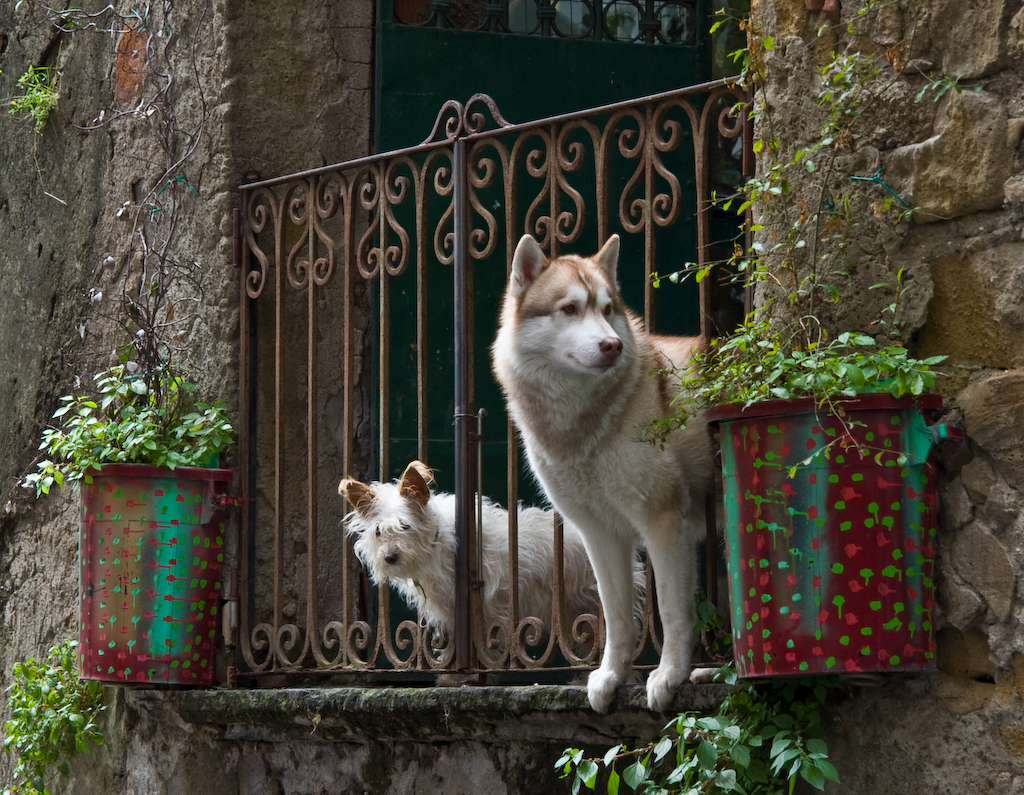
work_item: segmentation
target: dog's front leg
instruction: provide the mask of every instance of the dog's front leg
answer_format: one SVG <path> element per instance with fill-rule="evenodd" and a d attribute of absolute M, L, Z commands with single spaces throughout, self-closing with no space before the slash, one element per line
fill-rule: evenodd
<path fill-rule="evenodd" d="M 671 511 L 661 515 L 649 525 L 646 543 L 649 558 L 654 568 L 658 604 L 663 628 L 663 647 L 659 667 L 649 675 L 647 686 L 648 706 L 652 711 L 665 711 L 672 702 L 676 688 L 689 679 L 692 651 L 695 640 L 693 630 L 696 619 L 694 600 L 696 579 L 695 541 L 678 513 Z"/>
<path fill-rule="evenodd" d="M 607 711 L 618 687 L 630 678 L 636 641 L 633 613 L 634 598 L 632 566 L 634 547 L 631 539 L 615 531 L 601 530 L 594 532 L 591 525 L 584 537 L 588 554 L 595 573 L 606 625 L 606 644 L 599 668 L 591 673 L 588 679 L 588 698 L 592 708 L 601 714 Z"/>

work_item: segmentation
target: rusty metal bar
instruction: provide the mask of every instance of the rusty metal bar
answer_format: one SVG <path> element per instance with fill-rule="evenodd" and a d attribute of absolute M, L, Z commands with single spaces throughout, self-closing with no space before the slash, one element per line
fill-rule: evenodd
<path fill-rule="evenodd" d="M 390 358 L 389 327 L 388 320 L 390 316 L 390 281 L 382 261 L 379 270 L 378 282 L 379 366 L 379 398 L 378 405 L 379 427 L 378 468 L 377 477 L 382 481 L 387 479 L 390 468 L 389 464 L 390 372 Z M 379 222 L 379 244 L 382 260 L 386 249 L 386 232 L 385 213 L 381 210 Z M 380 201 L 384 202 L 382 189 Z"/>
<path fill-rule="evenodd" d="M 318 590 L 317 586 L 318 570 L 318 454 L 319 420 L 317 343 L 319 334 L 318 314 L 316 238 L 314 232 L 316 213 L 314 180 L 310 179 L 307 191 L 306 211 L 307 217 L 307 360 L 307 527 L 307 592 L 306 647 L 318 644 Z"/>
<path fill-rule="evenodd" d="M 246 288 L 246 278 L 239 278 L 239 413 L 238 448 L 241 467 L 240 488 L 241 506 L 237 536 L 237 553 L 238 621 L 236 649 L 232 667 L 237 668 L 243 665 L 245 656 L 249 649 L 249 628 L 252 622 L 251 578 L 254 566 L 249 557 L 255 542 L 250 537 L 253 528 L 252 479 L 256 470 L 249 456 L 255 445 L 254 433 L 250 420 L 252 397 L 250 393 L 252 354 L 250 343 L 251 325 L 249 320 L 257 304 L 249 301 Z M 244 276 L 248 249 L 242 230 L 242 209 L 236 208 L 238 243 L 235 264 Z"/>
<path fill-rule="evenodd" d="M 456 555 L 455 578 L 456 608 L 454 633 L 456 670 L 465 670 L 471 666 L 470 624 L 468 608 L 470 601 L 470 560 L 473 513 L 471 434 L 473 414 L 470 398 L 471 363 L 469 358 L 468 341 L 469 331 L 468 322 L 469 300 L 467 285 L 469 264 L 466 243 L 468 236 L 468 213 L 466 143 L 460 140 L 455 142 L 453 154 L 454 252 L 454 310 L 455 418 L 456 533 L 458 541 Z"/>
<path fill-rule="evenodd" d="M 277 236 L 274 266 L 275 292 L 274 347 L 274 463 L 273 467 L 274 553 L 274 629 L 283 626 L 283 601 L 284 531 L 283 442 L 283 415 L 282 404 L 284 392 L 284 265 L 284 248 L 283 219 L 280 214 L 277 219 Z"/>

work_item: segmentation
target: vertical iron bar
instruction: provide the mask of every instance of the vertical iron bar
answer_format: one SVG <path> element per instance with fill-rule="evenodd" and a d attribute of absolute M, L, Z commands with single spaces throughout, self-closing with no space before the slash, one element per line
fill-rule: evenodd
<path fill-rule="evenodd" d="M 239 629 L 235 665 L 239 665 L 249 649 L 249 632 L 252 625 L 252 580 L 253 568 L 250 560 L 253 544 L 254 513 L 250 501 L 255 491 L 253 481 L 255 473 L 254 461 L 249 459 L 256 450 L 253 396 L 250 392 L 250 386 L 255 383 L 255 375 L 250 369 L 253 352 L 250 337 L 251 330 L 256 325 L 249 322 L 256 308 L 256 302 L 249 299 L 246 287 L 247 273 L 247 248 L 242 226 L 244 214 L 237 210 L 238 216 L 238 233 L 239 299 L 240 346 L 239 365 L 239 450 L 241 509 L 238 530 L 237 555 L 239 575 Z M 247 195 L 242 192 L 242 207 L 247 205 Z"/>
<path fill-rule="evenodd" d="M 317 409 L 318 379 L 317 348 L 318 330 L 318 297 L 315 278 L 316 258 L 314 227 L 317 177 L 309 180 L 307 199 L 308 244 L 307 297 L 308 301 L 307 318 L 307 530 L 307 597 L 306 644 L 319 644 L 317 584 L 318 556 L 318 445 Z"/>
<path fill-rule="evenodd" d="M 429 462 L 428 444 L 429 436 L 427 402 L 428 365 L 427 360 L 428 349 L 427 276 L 427 259 L 419 240 L 422 234 L 417 220 L 417 251 L 419 255 L 415 264 L 417 270 L 416 277 L 416 358 L 417 380 L 417 454 L 419 461 Z M 426 193 L 427 188 L 423 185 L 422 190 Z"/>
<path fill-rule="evenodd" d="M 468 214 L 466 146 L 465 140 L 457 140 L 453 146 L 454 263 L 454 353 L 456 530 L 457 537 L 455 591 L 456 601 L 455 632 L 455 667 L 462 671 L 470 666 L 470 626 L 468 609 L 470 598 L 469 547 L 473 514 L 471 435 L 472 408 L 470 404 L 468 340 L 469 335 L 468 322 L 469 298 L 467 291 L 468 256 L 467 252 Z"/>
<path fill-rule="evenodd" d="M 483 418 L 486 413 L 485 409 L 481 407 L 477 412 L 476 439 L 476 497 L 475 501 L 476 513 L 476 520 L 475 535 L 476 545 L 474 559 L 475 570 L 473 579 L 479 583 L 482 588 L 483 574 L 482 548 L 483 498 L 482 490 L 483 472 L 482 451 L 483 429 Z"/>
<path fill-rule="evenodd" d="M 342 473 L 346 478 L 352 475 L 354 433 L 354 368 L 355 356 L 354 351 L 355 339 L 354 326 L 355 320 L 353 290 L 352 261 L 353 218 L 350 196 L 345 201 L 344 236 L 343 279 L 344 300 L 343 317 L 344 328 L 343 377 L 343 430 Z M 357 565 L 350 540 L 346 537 L 343 543 L 342 570 L 342 623 L 346 633 L 349 626 L 355 619 L 356 590 L 359 580 Z M 349 661 L 347 650 L 342 659 Z"/>
<path fill-rule="evenodd" d="M 284 590 L 283 585 L 284 543 L 283 536 L 285 523 L 284 514 L 283 462 L 284 444 L 283 436 L 284 356 L 283 326 L 284 322 L 284 293 L 285 247 L 283 213 L 279 213 L 275 227 L 275 307 L 274 330 L 274 490 L 274 575 L 273 628 L 276 636 L 272 644 L 272 654 L 277 655 L 276 634 L 283 624 L 283 612 Z"/>
<path fill-rule="evenodd" d="M 653 210 L 654 190 L 653 179 L 655 155 L 654 138 L 655 134 L 654 112 L 656 106 L 649 104 L 645 107 L 644 120 L 645 125 L 644 138 L 644 230 L 644 311 L 643 328 L 649 333 L 653 332 L 656 320 L 655 315 L 652 277 L 655 253 Z"/>
<path fill-rule="evenodd" d="M 386 229 L 384 201 L 385 189 L 381 186 L 379 197 L 379 232 L 380 262 L 378 275 L 379 289 L 379 365 L 379 416 L 380 430 L 378 463 L 379 467 L 378 478 L 383 482 L 388 480 L 389 465 L 389 374 L 389 284 L 386 264 Z M 380 179 L 384 180 L 383 167 L 382 166 Z"/>
<path fill-rule="evenodd" d="M 703 109 L 699 129 L 694 131 L 695 197 L 697 228 L 697 243 L 698 265 L 702 267 L 709 261 L 711 244 L 709 218 L 711 210 L 708 187 L 709 171 L 708 155 L 711 123 L 710 119 L 715 116 L 714 108 L 707 107 Z M 706 341 L 714 337 L 714 324 L 712 318 L 710 279 L 702 279 L 698 285 L 699 317 L 700 337 Z"/>

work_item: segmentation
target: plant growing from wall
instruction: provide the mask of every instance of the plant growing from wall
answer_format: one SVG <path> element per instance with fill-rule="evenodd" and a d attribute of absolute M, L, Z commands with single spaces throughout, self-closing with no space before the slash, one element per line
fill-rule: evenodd
<path fill-rule="evenodd" d="M 662 738 L 637 748 L 614 746 L 601 757 L 589 757 L 582 749 L 568 748 L 555 765 L 562 778 L 572 778 L 571 792 L 576 795 L 583 789 L 602 789 L 610 795 L 631 791 L 653 795 L 735 792 L 747 795 L 791 794 L 800 778 L 822 791 L 826 780 L 839 782 L 838 772 L 829 760 L 826 742 L 820 739 L 822 710 L 831 689 L 837 687 L 835 680 L 825 678 L 737 684 L 735 668 L 722 669 L 727 683 L 734 686 L 714 717 L 685 712 L 669 723 Z"/>
<path fill-rule="evenodd" d="M 43 67 L 29 66 L 26 72 L 18 79 L 17 84 L 22 93 L 10 100 L 9 112 L 13 115 L 29 115 L 35 120 L 35 133 L 40 133 L 44 127 L 52 110 L 56 107 L 60 96 L 56 87 L 59 72 L 56 67 Z"/>
<path fill-rule="evenodd" d="M 116 211 L 122 244 L 104 257 L 100 274 L 113 275 L 115 285 L 90 289 L 88 310 L 108 322 L 96 329 L 87 316 L 78 321 L 77 332 L 83 341 L 93 336 L 104 360 L 115 347 L 118 362 L 91 375 L 76 375 L 74 395 L 65 395 L 53 416 L 60 425 L 44 429 L 40 455 L 21 484 L 43 494 L 66 479 L 77 481 L 103 463 L 144 463 L 170 467 L 206 464 L 233 442 L 222 402 L 197 400 L 183 364 L 204 296 L 202 265 L 183 247 L 183 223 L 192 203 L 200 200 L 201 171 L 193 164 L 204 138 L 209 113 L 196 64 L 206 5 L 195 20 L 194 35 L 186 39 L 171 27 L 172 6 L 120 14 L 111 5 L 92 14 L 76 8 L 60 10 L 38 0 L 19 0 L 15 9 L 64 33 L 79 36 L 92 29 L 120 39 L 114 72 L 115 94 L 129 109 L 100 112 L 80 130 L 93 131 L 112 126 L 134 128 L 145 159 L 155 165 L 146 178 L 132 186 L 133 197 Z M 178 49 L 182 49 L 194 80 L 190 85 L 173 79 Z M 187 96 L 189 125 L 180 123 L 177 108 Z M 119 336 L 112 346 L 106 331 L 112 327 Z M 74 363 L 76 355 L 64 357 Z"/>
<path fill-rule="evenodd" d="M 49 784 L 57 773 L 63 775 L 68 772 L 68 762 L 77 752 L 88 753 L 91 745 L 103 745 L 103 735 L 97 724 L 102 709 L 102 687 L 94 682 L 79 680 L 77 669 L 77 641 L 69 640 L 50 649 L 44 662 L 31 659 L 13 664 L 14 681 L 8 690 L 7 704 L 12 717 L 3 724 L 4 752 L 17 758 L 12 773 L 12 787 L 3 789 L 4 795 L 49 795 Z"/>
<path fill-rule="evenodd" d="M 910 60 L 920 0 L 895 4 L 906 9 L 912 21 L 909 35 L 899 44 L 870 53 L 835 53 L 819 70 L 822 125 L 817 135 L 799 145 L 788 136 L 764 91 L 768 58 L 775 48 L 774 40 L 748 18 L 738 24 L 748 33 L 748 46 L 732 54 L 741 67 L 740 80 L 755 90 L 753 105 L 741 110 L 752 115 L 758 135 L 752 146 L 763 165 L 732 197 L 714 197 L 723 210 L 737 212 L 749 236 L 749 245 L 736 244 L 727 263 L 691 264 L 678 272 L 654 275 L 655 286 L 692 277 L 703 281 L 715 266 L 724 264 L 754 292 L 756 309 L 730 339 L 710 341 L 684 380 L 684 396 L 669 417 L 652 420 L 643 436 L 655 440 L 687 422 L 695 412 L 711 405 L 808 396 L 833 407 L 835 399 L 872 392 L 885 392 L 895 396 L 918 395 L 934 387 L 941 356 L 918 359 L 909 354 L 901 327 L 901 308 L 907 287 L 902 268 L 869 289 L 891 297 L 870 322 L 854 325 L 842 316 L 853 281 L 849 275 L 851 234 L 866 223 L 903 231 L 912 220 L 913 208 L 882 180 L 881 168 L 872 178 L 849 173 L 856 160 L 854 152 L 864 121 L 880 111 L 893 81 L 915 80 L 921 83 L 915 102 L 932 93 L 936 100 L 949 89 L 960 90 L 957 81 L 920 74 L 904 74 L 903 64 Z M 879 5 L 870 1 L 855 12 L 847 31 L 859 33 Z"/>

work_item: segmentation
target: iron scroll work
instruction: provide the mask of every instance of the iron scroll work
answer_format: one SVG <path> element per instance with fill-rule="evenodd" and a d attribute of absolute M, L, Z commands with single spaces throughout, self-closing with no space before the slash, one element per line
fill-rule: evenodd
<path fill-rule="evenodd" d="M 531 232 L 550 256 L 617 231 L 642 238 L 645 263 L 644 310 L 653 313 L 651 278 L 658 231 L 684 220 L 696 224 L 697 263 L 711 261 L 709 166 L 713 142 L 749 140 L 749 128 L 734 108 L 745 96 L 729 81 L 714 82 L 524 124 L 508 123 L 488 95 L 444 103 L 429 138 L 412 147 L 242 186 L 236 259 L 241 268 L 241 426 L 242 513 L 238 543 L 237 614 L 237 664 L 230 674 L 258 678 L 273 674 L 370 674 L 387 677 L 453 672 L 549 671 L 560 666 L 595 666 L 603 649 L 602 620 L 594 614 L 565 615 L 561 567 L 562 529 L 557 522 L 552 536 L 556 558 L 551 619 L 518 615 L 516 511 L 509 513 L 510 610 L 507 617 L 486 628 L 480 619 L 476 528 L 478 460 L 473 368 L 473 270 L 493 257 L 507 265 L 521 233 Z M 391 470 L 391 359 L 414 356 L 416 454 L 427 462 L 438 433 L 429 433 L 428 382 L 438 334 L 454 335 L 454 490 L 457 501 L 456 624 L 451 638 L 440 638 L 411 618 L 392 618 L 394 595 L 383 585 L 367 600 L 365 578 L 340 526 L 346 509 L 336 490 L 341 475 L 380 479 Z M 415 295 L 414 342 L 396 351 L 388 312 L 407 294 Z M 453 284 L 454 313 L 438 332 L 426 298 L 428 278 Z M 660 649 L 650 572 L 637 661 Z M 509 426 L 506 506 L 518 504 L 518 451 L 514 430 Z M 691 171 L 682 176 L 670 161 L 692 155 Z M 701 285 L 701 314 L 709 316 L 707 290 Z M 367 428 L 380 432 L 369 442 Z"/>

